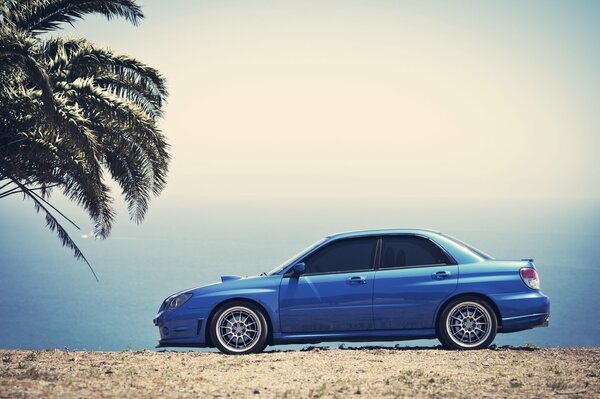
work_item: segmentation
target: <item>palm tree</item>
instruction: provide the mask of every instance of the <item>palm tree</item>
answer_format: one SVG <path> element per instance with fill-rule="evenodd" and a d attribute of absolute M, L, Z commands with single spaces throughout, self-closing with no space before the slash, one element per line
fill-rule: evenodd
<path fill-rule="evenodd" d="M 47 226 L 57 234 L 63 245 L 71 249 L 76 258 L 84 260 L 94 272 L 87 260 L 59 221 L 60 216 L 75 224 L 48 201 L 53 188 L 61 190 L 65 196 L 86 210 L 93 222 L 95 237 L 108 238 L 115 213 L 109 187 L 106 182 L 106 174 L 119 184 L 131 217 L 137 224 L 143 220 L 151 196 L 160 194 L 165 185 L 169 160 L 168 145 L 157 124 L 167 93 L 164 79 L 157 70 L 127 56 L 115 54 L 84 39 L 42 38 L 40 34 L 57 29 L 61 24 L 70 23 L 92 13 L 100 13 L 108 18 L 123 17 L 136 25 L 144 16 L 134 0 L 0 0 L 0 198 L 18 194 L 33 201 L 36 211 L 44 213 Z"/>

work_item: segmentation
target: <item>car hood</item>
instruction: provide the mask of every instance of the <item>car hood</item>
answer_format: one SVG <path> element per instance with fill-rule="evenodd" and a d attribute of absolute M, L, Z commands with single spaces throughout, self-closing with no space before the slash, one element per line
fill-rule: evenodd
<path fill-rule="evenodd" d="M 200 296 L 224 290 L 243 288 L 262 288 L 276 286 L 278 285 L 282 276 L 278 275 L 268 276 L 247 276 L 245 277 L 233 275 L 225 275 L 221 277 L 221 281 L 185 289 L 168 296 L 163 303 L 175 296 L 184 293 L 192 293 L 196 296 Z"/>

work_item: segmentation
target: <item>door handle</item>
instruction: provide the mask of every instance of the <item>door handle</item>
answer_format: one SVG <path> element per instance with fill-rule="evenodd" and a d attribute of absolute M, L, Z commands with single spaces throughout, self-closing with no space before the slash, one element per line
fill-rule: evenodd
<path fill-rule="evenodd" d="M 432 279 L 441 280 L 450 277 L 451 273 L 448 271 L 439 271 L 431 274 Z"/>
<path fill-rule="evenodd" d="M 366 284 L 366 280 L 365 277 L 359 276 L 355 276 L 351 277 L 346 280 L 348 284 Z"/>

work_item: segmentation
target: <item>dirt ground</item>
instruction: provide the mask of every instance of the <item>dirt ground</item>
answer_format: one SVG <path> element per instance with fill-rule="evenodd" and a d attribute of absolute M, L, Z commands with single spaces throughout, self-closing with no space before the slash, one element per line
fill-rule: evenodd
<path fill-rule="evenodd" d="M 600 348 L 545 349 L 527 348 L 502 348 L 462 352 L 437 349 L 373 348 L 366 347 L 358 349 L 316 349 L 267 353 L 243 356 L 227 356 L 216 353 L 132 351 L 120 352 L 92 352 L 0 350 L 0 398 L 87 398 L 155 397 L 184 398 L 195 397 L 246 398 L 250 397 L 313 398 L 381 397 L 516 398 L 530 397 L 583 398 L 600 397 Z"/>

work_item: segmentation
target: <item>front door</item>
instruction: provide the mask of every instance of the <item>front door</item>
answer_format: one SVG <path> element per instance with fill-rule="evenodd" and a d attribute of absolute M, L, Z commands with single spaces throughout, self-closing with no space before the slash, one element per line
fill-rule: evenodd
<path fill-rule="evenodd" d="M 442 302 L 456 290 L 458 281 L 458 266 L 445 253 L 438 245 L 427 238 L 413 235 L 383 236 L 380 264 L 375 277 L 373 307 L 375 329 L 387 330 L 410 329 L 429 329 L 434 328 L 436 311 Z"/>
<path fill-rule="evenodd" d="M 306 264 L 306 272 L 300 276 L 287 276 L 283 278 L 280 288 L 280 319 L 282 332 L 290 333 L 305 332 L 323 332 L 368 330 L 373 329 L 373 321 L 372 302 L 375 273 L 373 267 L 378 237 L 368 237 L 337 240 L 324 246 L 300 261 Z"/>

